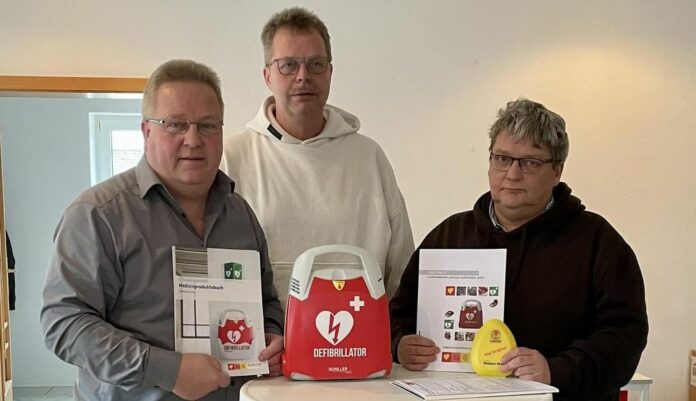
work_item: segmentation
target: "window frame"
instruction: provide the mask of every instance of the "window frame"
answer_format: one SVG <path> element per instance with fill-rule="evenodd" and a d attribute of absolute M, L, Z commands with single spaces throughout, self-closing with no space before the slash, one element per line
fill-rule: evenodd
<path fill-rule="evenodd" d="M 90 140 L 90 179 L 91 185 L 95 185 L 113 176 L 113 162 L 112 131 L 124 130 L 133 131 L 133 122 L 137 121 L 138 130 L 139 130 L 142 117 L 140 113 L 117 113 L 89 112 Z"/>

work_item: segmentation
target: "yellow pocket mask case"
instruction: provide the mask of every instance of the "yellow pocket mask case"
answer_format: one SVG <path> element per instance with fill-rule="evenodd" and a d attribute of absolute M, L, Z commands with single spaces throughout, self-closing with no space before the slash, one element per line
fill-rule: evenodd
<path fill-rule="evenodd" d="M 490 319 L 479 330 L 476 334 L 471 349 L 471 365 L 476 373 L 483 376 L 496 376 L 503 377 L 508 375 L 513 372 L 501 372 L 500 369 L 502 357 L 516 347 L 516 343 L 512 333 L 508 327 L 500 319 Z"/>

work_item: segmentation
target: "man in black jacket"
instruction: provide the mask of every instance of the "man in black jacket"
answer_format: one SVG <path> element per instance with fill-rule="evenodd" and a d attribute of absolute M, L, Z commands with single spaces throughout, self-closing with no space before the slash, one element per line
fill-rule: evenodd
<path fill-rule="evenodd" d="M 505 320 L 516 338 L 518 347 L 503 357 L 501 370 L 510 371 L 517 377 L 553 385 L 560 389 L 555 400 L 617 400 L 620 387 L 629 381 L 636 368 L 647 340 L 648 327 L 643 280 L 635 254 L 615 229 L 600 216 L 587 210 L 566 184 L 560 181 L 569 146 L 564 120 L 538 103 L 521 99 L 509 103 L 490 130 L 489 191 L 476 202 L 473 210 L 451 216 L 429 233 L 418 249 L 449 248 L 503 248 L 507 250 Z M 390 305 L 395 359 L 408 369 L 421 370 L 436 358 L 439 350 L 430 339 L 416 335 L 416 319 L 419 253 L 416 249 L 403 275 L 400 287 Z"/>
<path fill-rule="evenodd" d="M 15 308 L 16 293 L 15 292 L 15 258 L 13 252 L 12 247 L 9 236 L 6 231 L 6 245 L 7 251 L 8 273 L 8 286 L 9 306 L 10 310 L 14 310 Z"/>

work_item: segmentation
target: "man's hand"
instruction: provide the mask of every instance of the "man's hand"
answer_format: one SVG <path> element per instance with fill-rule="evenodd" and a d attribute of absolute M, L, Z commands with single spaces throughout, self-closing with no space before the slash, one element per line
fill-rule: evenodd
<path fill-rule="evenodd" d="M 433 341 L 425 337 L 418 335 L 407 335 L 402 337 L 398 345 L 397 352 L 398 362 L 407 369 L 419 371 L 424 369 L 431 362 L 436 361 L 436 356 L 440 351 Z"/>
<path fill-rule="evenodd" d="M 501 360 L 502 365 L 500 369 L 505 372 L 513 371 L 513 375 L 521 379 L 539 382 L 545 384 L 550 384 L 551 378 L 548 362 L 544 356 L 536 350 L 520 347 L 507 353 Z"/>
<path fill-rule="evenodd" d="M 269 376 L 278 376 L 282 374 L 281 360 L 280 356 L 284 348 L 284 337 L 277 334 L 266 333 L 265 338 L 267 347 L 261 351 L 258 357 L 260 361 L 268 360 L 269 368 Z"/>
<path fill-rule="evenodd" d="M 220 362 L 214 358 L 205 354 L 191 353 L 185 353 L 182 358 L 173 389 L 173 393 L 182 398 L 189 400 L 196 400 L 219 388 L 224 388 L 230 385 L 230 377 L 226 374 L 222 372 Z"/>

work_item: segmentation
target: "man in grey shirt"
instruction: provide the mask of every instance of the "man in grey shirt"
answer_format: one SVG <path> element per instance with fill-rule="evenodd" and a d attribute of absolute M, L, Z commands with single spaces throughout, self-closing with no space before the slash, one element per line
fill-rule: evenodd
<path fill-rule="evenodd" d="M 73 396 L 78 400 L 136 400 L 191 399 L 221 400 L 238 399 L 241 380 L 237 378 L 230 387 L 230 377 L 222 373 L 219 361 L 206 354 L 182 354 L 174 351 L 174 312 L 171 247 L 252 249 L 260 252 L 264 322 L 267 346 L 260 354 L 260 360 L 269 360 L 271 375 L 280 373 L 279 355 L 283 347 L 282 327 L 283 315 L 273 283 L 264 234 L 251 208 L 234 190 L 234 182 L 218 170 L 222 148 L 223 103 L 217 74 L 204 65 L 186 60 L 174 60 L 161 65 L 150 78 L 144 92 L 142 130 L 145 143 L 145 155 L 138 166 L 85 191 L 67 208 L 55 232 L 54 247 L 44 290 L 41 319 L 46 345 L 61 359 L 80 368 Z"/>

